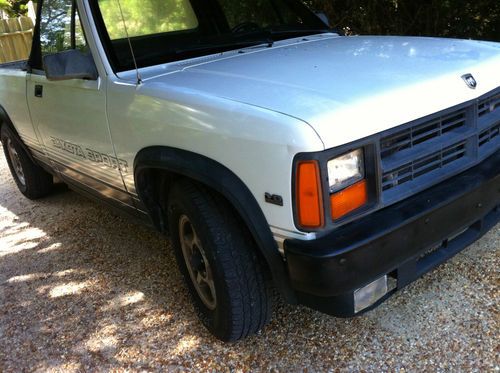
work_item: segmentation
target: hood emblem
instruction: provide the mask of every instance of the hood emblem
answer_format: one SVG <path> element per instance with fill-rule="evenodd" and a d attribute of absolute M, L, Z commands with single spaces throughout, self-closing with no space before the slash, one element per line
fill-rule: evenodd
<path fill-rule="evenodd" d="M 462 78 L 470 89 L 476 89 L 477 85 L 477 81 L 475 79 L 472 74 L 466 74 L 462 76 Z"/>

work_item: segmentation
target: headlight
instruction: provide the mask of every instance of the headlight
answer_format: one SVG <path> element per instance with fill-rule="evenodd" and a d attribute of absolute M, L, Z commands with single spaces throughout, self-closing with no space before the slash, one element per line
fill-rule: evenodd
<path fill-rule="evenodd" d="M 356 150 L 331 160 L 328 163 L 328 174 L 330 190 L 330 193 L 334 193 L 343 189 L 365 178 L 364 154 L 363 149 L 358 149 Z"/>
<path fill-rule="evenodd" d="M 369 143 L 360 146 L 355 150 L 341 154 L 338 149 L 333 149 L 323 152 L 298 154 L 294 162 L 294 217 L 297 227 L 307 231 L 332 228 L 358 214 L 360 215 L 376 205 L 377 197 L 375 173 L 376 167 L 374 154 L 375 146 Z"/>

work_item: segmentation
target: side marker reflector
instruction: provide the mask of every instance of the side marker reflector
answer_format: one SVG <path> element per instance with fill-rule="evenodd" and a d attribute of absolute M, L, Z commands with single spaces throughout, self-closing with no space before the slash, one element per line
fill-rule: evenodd
<path fill-rule="evenodd" d="M 323 224 L 323 208 L 320 175 L 318 161 L 304 161 L 298 163 L 297 176 L 297 192 L 296 196 L 297 200 L 297 208 L 299 224 L 305 228 L 320 228 Z"/>

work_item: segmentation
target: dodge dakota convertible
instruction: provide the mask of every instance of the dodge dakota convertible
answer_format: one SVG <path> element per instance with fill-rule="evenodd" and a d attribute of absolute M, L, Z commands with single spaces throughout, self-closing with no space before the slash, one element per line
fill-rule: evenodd
<path fill-rule="evenodd" d="M 48 195 L 57 179 L 75 190 L 126 212 L 168 236 L 201 321 L 219 340 L 235 341 L 256 333 L 269 322 L 277 295 L 290 304 L 301 304 L 337 317 L 351 317 L 371 310 L 399 290 L 470 245 L 500 221 L 500 44 L 495 42 L 413 37 L 342 36 L 330 27 L 325 17 L 312 11 L 299 0 L 146 0 L 39 0 L 30 59 L 0 66 L 0 126 L 2 143 L 14 181 L 26 198 L 35 199 Z"/>

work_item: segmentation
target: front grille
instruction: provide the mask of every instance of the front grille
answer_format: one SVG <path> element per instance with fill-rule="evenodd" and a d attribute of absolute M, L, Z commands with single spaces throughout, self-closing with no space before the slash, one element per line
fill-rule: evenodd
<path fill-rule="evenodd" d="M 479 147 L 481 148 L 486 145 L 493 141 L 499 136 L 500 132 L 500 123 L 484 131 L 479 135 Z"/>
<path fill-rule="evenodd" d="M 465 104 L 436 114 L 421 120 L 401 126 L 382 134 L 379 142 L 382 173 L 381 187 L 383 203 L 395 202 L 448 178 L 476 164 L 500 148 L 500 91 L 493 93 L 471 103 Z"/>
<path fill-rule="evenodd" d="M 384 173 L 382 183 L 382 187 L 383 191 L 388 190 L 406 183 L 417 179 L 422 176 L 430 173 L 434 171 L 442 169 L 454 162 L 463 158 L 466 154 L 466 143 L 462 142 L 431 154 L 422 158 L 410 162 L 395 170 Z"/>
<path fill-rule="evenodd" d="M 444 135 L 449 132 L 462 128 L 466 126 L 466 110 L 462 110 L 450 114 L 407 129 L 387 138 L 384 138 L 381 142 L 381 146 L 382 158 L 386 158 L 403 150 L 412 148 L 418 145 L 437 137 Z"/>
<path fill-rule="evenodd" d="M 478 105 L 478 116 L 481 117 L 490 113 L 500 110 L 500 94 L 498 94 L 491 97 L 489 97 L 480 101 Z"/>

